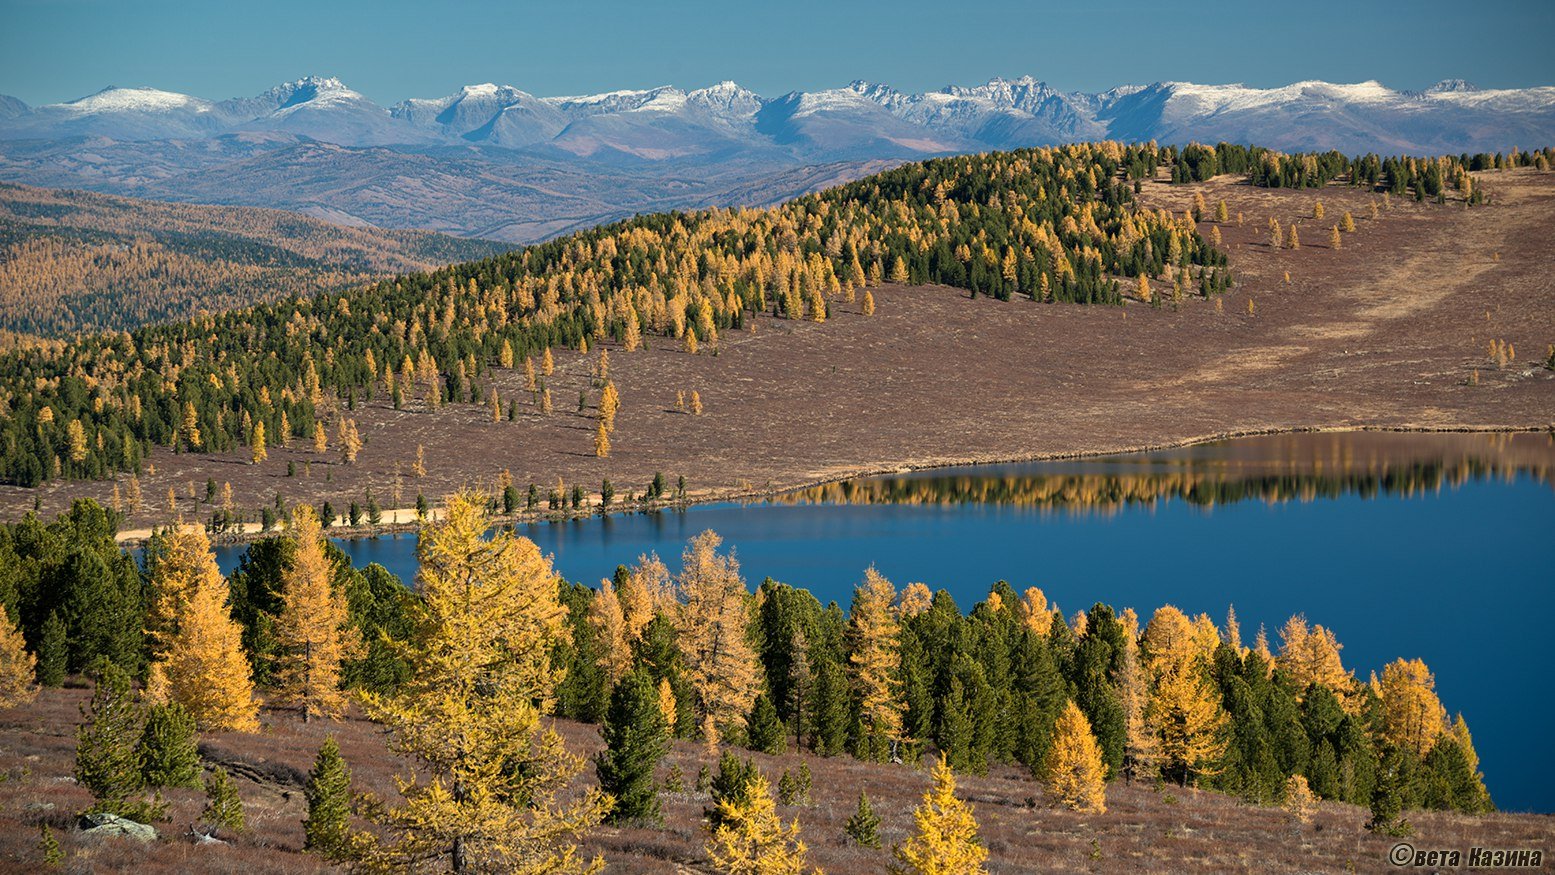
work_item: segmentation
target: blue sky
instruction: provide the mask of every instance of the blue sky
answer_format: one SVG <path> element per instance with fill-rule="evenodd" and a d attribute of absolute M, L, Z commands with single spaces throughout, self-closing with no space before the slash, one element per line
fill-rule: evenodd
<path fill-rule="evenodd" d="M 729 77 L 763 94 L 838 86 L 860 77 L 914 91 L 1030 73 L 1064 89 L 1088 90 L 1167 79 L 1268 86 L 1306 79 L 1357 81 L 1374 78 L 1396 88 L 1421 88 L 1443 78 L 1464 78 L 1489 88 L 1555 84 L 1555 1 L 1511 0 L 1481 5 L 1424 0 L 1408 3 L 1308 0 L 1295 3 L 1199 2 L 1015 2 L 1011 0 L 905 0 L 867 4 L 848 0 L 512 2 L 481 0 L 416 3 L 393 0 L 232 2 L 142 0 L 0 0 L 0 91 L 34 104 L 72 99 L 108 85 L 148 85 L 217 99 L 252 94 L 307 73 L 335 75 L 378 102 L 446 94 L 463 84 L 490 81 L 511 84 L 542 96 L 669 84 L 695 88 Z"/>

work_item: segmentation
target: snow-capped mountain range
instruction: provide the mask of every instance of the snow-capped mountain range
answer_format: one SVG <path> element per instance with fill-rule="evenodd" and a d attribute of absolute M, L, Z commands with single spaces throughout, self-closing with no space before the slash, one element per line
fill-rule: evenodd
<path fill-rule="evenodd" d="M 510 85 L 473 84 L 443 98 L 406 100 L 385 109 L 334 78 L 306 77 L 253 97 L 217 101 L 149 88 L 110 88 L 74 101 L 31 108 L 11 98 L 0 98 L 0 139 L 57 140 L 79 136 L 144 141 L 262 132 L 289 134 L 346 147 L 477 145 L 610 160 L 716 159 L 740 152 L 805 161 L 904 158 L 930 154 L 1054 144 L 1087 139 L 1256 142 L 1278 148 L 1423 153 L 1495 150 L 1555 142 L 1555 87 L 1485 91 L 1455 79 L 1420 92 L 1396 91 L 1374 81 L 1348 85 L 1311 81 L 1271 89 L 1172 82 L 1115 88 L 1098 94 L 1062 92 L 1030 77 L 915 94 L 860 80 L 842 88 L 764 97 L 729 81 L 689 92 L 670 86 L 582 96 L 538 97 Z"/>
<path fill-rule="evenodd" d="M 1375 82 L 1341 85 L 1309 81 L 1273 89 L 1168 82 L 1089 93 L 1063 92 L 1030 77 L 915 94 L 872 82 L 766 98 L 729 81 L 689 91 L 669 86 L 582 96 L 538 97 L 510 85 L 472 84 L 442 98 L 406 100 L 385 108 L 333 78 L 306 77 L 252 97 L 217 101 L 149 88 L 110 88 L 70 102 L 36 107 L 0 95 L 0 180 L 167 200 L 293 209 L 341 223 L 427 229 L 524 243 L 641 212 L 772 203 L 921 157 L 1100 139 L 1170 143 L 1234 141 L 1278 148 L 1421 154 L 1541 147 L 1555 143 L 1555 87 L 1485 91 L 1451 80 L 1421 92 L 1395 91 Z"/>

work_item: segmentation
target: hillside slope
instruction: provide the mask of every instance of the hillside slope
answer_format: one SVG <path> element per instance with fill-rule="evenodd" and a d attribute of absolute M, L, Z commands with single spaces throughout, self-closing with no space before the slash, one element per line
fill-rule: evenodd
<path fill-rule="evenodd" d="M 46 690 L 33 707 L 0 713 L 0 767 L 11 778 L 0 784 L 0 869 L 36 871 L 40 823 L 52 827 L 73 871 L 132 869 L 137 872 L 240 871 L 251 875 L 334 871 L 326 862 L 302 851 L 303 783 L 326 733 L 335 736 L 351 769 L 353 789 L 396 800 L 394 776 L 408 772 L 407 763 L 384 750 L 381 727 L 358 717 L 302 724 L 287 713 L 267 712 L 265 733 L 215 735 L 202 745 L 205 762 L 222 765 L 234 775 L 251 829 L 225 845 L 203 845 L 175 838 L 146 846 L 131 841 L 95 842 L 78 834 L 73 814 L 91 803 L 90 795 L 71 780 L 76 725 L 84 690 Z M 1397 839 L 1366 831 L 1367 810 L 1337 802 L 1319 802 L 1311 823 L 1300 824 L 1279 808 L 1251 805 L 1221 793 L 1116 781 L 1109 788 L 1105 815 L 1082 814 L 1032 803 L 1043 798 L 1042 786 L 1019 766 L 997 765 L 986 776 L 958 775 L 959 796 L 972 804 L 989 857 L 990 875 L 1065 872 L 1381 872 Z M 771 781 L 805 763 L 814 775 L 810 803 L 778 807 L 785 821 L 798 819 L 812 864 L 831 874 L 885 872 L 891 845 L 911 835 L 912 813 L 930 782 L 925 769 L 795 753 L 772 756 L 735 751 L 751 758 Z M 710 796 L 690 786 L 700 768 L 714 763 L 697 742 L 677 741 L 657 774 L 662 782 L 674 766 L 684 777 L 684 791 L 663 794 L 664 827 L 596 827 L 582 846 L 588 855 L 602 854 L 612 875 L 674 875 L 707 872 L 702 815 Z M 1547 815 L 1411 811 L 1415 845 L 1422 848 L 1547 847 L 1552 825 Z M 859 847 L 842 832 L 861 790 L 868 793 L 881 824 L 882 850 Z M 171 822 L 156 824 L 166 836 L 197 820 L 205 798 L 199 790 L 167 790 Z M 591 755 L 603 747 L 596 726 L 557 720 L 570 750 Z M 594 781 L 589 767 L 578 783 Z"/>
<path fill-rule="evenodd" d="M 164 203 L 85 192 L 0 184 L 0 331 L 55 336 L 80 331 L 129 329 L 141 324 L 228 310 L 284 297 L 355 286 L 386 275 L 426 270 L 444 263 L 480 258 L 505 250 L 501 244 L 456 238 L 428 232 L 342 226 L 315 218 L 266 209 Z"/>

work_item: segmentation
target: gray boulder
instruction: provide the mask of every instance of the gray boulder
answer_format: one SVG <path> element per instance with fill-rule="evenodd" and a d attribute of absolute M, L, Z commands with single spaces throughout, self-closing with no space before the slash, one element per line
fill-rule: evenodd
<path fill-rule="evenodd" d="M 158 839 L 158 832 L 154 827 L 107 813 L 90 813 L 82 816 L 79 823 L 84 835 L 95 837 L 129 837 L 145 843 Z"/>

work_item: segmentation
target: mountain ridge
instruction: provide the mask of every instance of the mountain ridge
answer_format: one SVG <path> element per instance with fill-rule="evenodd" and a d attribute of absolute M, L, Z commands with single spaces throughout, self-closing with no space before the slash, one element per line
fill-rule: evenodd
<path fill-rule="evenodd" d="M 1333 148 L 1346 153 L 1503 150 L 1525 135 L 1555 139 L 1555 86 L 1484 90 L 1461 79 L 1445 79 L 1421 91 L 1394 90 L 1374 80 L 1346 84 L 1307 80 L 1273 88 L 1177 81 L 1122 85 L 1099 92 L 1064 92 L 1031 75 L 914 93 L 859 79 L 843 87 L 764 96 L 728 80 L 689 91 L 673 85 L 543 98 L 510 84 L 480 83 L 435 98 L 406 98 L 386 108 L 332 77 L 306 76 L 251 97 L 216 100 L 147 87 L 110 87 L 72 101 L 31 107 L 16 99 L 0 97 L 0 139 L 56 139 L 85 133 L 114 139 L 159 140 L 240 131 L 288 132 L 343 146 L 423 146 L 475 142 L 514 150 L 554 145 L 561 152 L 592 155 L 602 150 L 646 160 L 720 153 L 731 144 L 742 148 L 783 147 L 794 160 L 836 160 L 867 143 L 877 159 L 895 147 L 905 157 L 943 152 L 1058 144 L 1080 138 L 1149 139 L 1178 144 L 1217 137 L 1284 148 Z M 817 136 L 805 119 L 825 113 L 827 136 Z M 592 150 L 571 144 L 577 139 L 592 142 Z M 668 146 L 645 146 L 645 138 Z"/>
<path fill-rule="evenodd" d="M 1448 79 L 1421 91 L 1396 91 L 1373 81 L 1340 85 L 1312 80 L 1270 89 L 1174 82 L 1119 86 L 1099 92 L 1065 92 L 1031 75 L 916 93 L 860 79 L 841 87 L 764 96 L 727 80 L 691 90 L 670 86 L 545 97 L 493 81 L 464 86 L 442 97 L 405 99 L 385 108 L 333 77 L 306 76 L 249 97 L 216 101 L 150 88 L 110 88 L 67 103 L 34 107 L 0 96 L 0 181 L 173 201 L 288 209 L 351 224 L 416 228 L 523 243 L 637 213 L 715 206 L 764 206 L 895 164 L 936 156 L 1103 140 L 1173 144 L 1227 141 L 1285 150 L 1424 155 L 1490 152 L 1555 143 L 1555 87 L 1494 90 Z"/>

